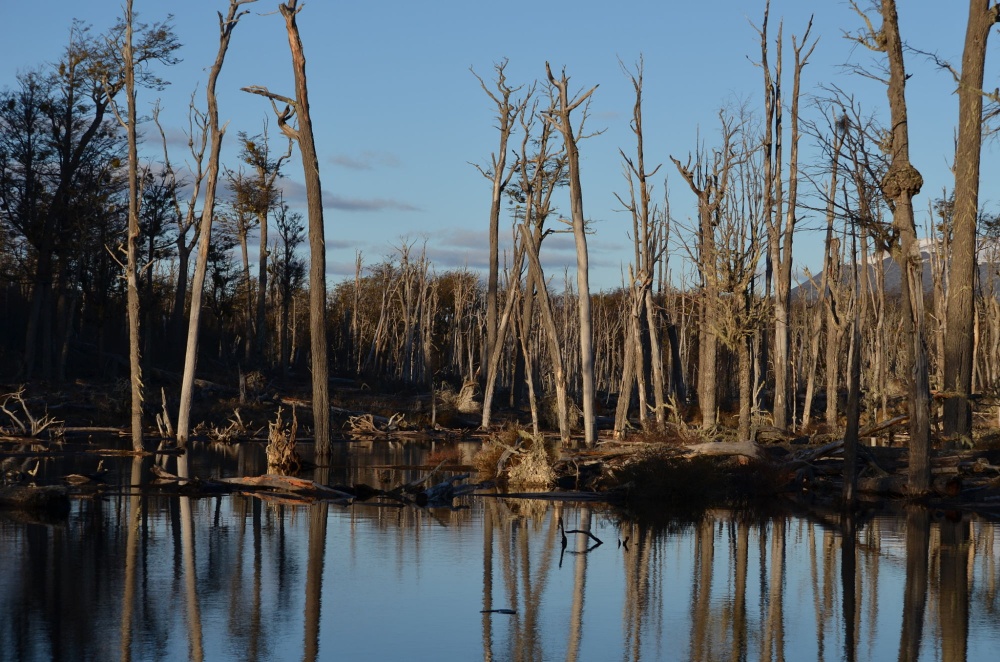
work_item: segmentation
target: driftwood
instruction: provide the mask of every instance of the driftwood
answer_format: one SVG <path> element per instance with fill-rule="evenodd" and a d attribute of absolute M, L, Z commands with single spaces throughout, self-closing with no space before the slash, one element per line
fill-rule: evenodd
<path fill-rule="evenodd" d="M 279 499 L 292 499 L 288 502 L 299 502 L 318 499 L 338 501 L 348 501 L 353 499 L 354 495 L 322 485 L 313 481 L 284 475 L 270 474 L 253 477 L 240 477 L 213 479 L 182 478 L 155 465 L 150 469 L 160 483 L 174 483 L 185 486 L 186 491 L 202 491 L 210 493 L 240 491 L 247 492 L 257 496 L 262 493 L 267 493 Z"/>
<path fill-rule="evenodd" d="M 353 495 L 320 484 L 310 480 L 275 474 L 266 474 L 261 476 L 253 477 L 223 478 L 217 480 L 219 482 L 246 490 L 276 490 L 295 494 L 335 500 L 346 499 L 353 499 Z"/>
<path fill-rule="evenodd" d="M 24 396 L 26 387 L 22 386 L 15 392 L 5 394 L 0 405 L 0 409 L 21 434 L 9 436 L 17 436 L 29 438 L 37 438 L 48 428 L 50 438 L 61 436 L 61 427 L 64 422 L 51 417 L 47 413 L 40 417 L 36 417 L 30 412 L 27 401 Z M 14 410 L 7 407 L 12 401 L 19 405 L 25 421 L 22 421 L 20 416 Z"/>
<path fill-rule="evenodd" d="M 722 442 L 709 442 L 685 446 L 681 457 L 688 458 L 699 456 L 726 456 L 737 455 L 755 458 L 760 457 L 760 448 L 756 443 L 749 441 L 732 443 Z"/>
<path fill-rule="evenodd" d="M 359 413 L 361 414 L 348 415 L 347 425 L 352 433 L 357 434 L 384 434 L 398 431 L 405 425 L 404 414 L 397 413 L 388 418 L 367 413 Z"/>

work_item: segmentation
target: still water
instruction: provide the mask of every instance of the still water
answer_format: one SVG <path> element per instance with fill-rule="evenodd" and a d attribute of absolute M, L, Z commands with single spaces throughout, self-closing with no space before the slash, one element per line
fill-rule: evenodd
<path fill-rule="evenodd" d="M 106 494 L 74 499 L 68 518 L 43 522 L 13 513 L 0 513 L 0 660 L 706 660 L 994 660 L 1000 647 L 999 546 L 995 523 L 923 510 L 865 520 L 847 537 L 839 523 L 801 513 L 749 517 L 719 510 L 694 523 L 628 522 L 603 505 L 482 496 L 457 499 L 454 509 L 421 509 L 391 505 L 279 504 L 239 495 L 195 499 L 127 489 L 127 485 L 149 482 L 149 460 L 114 460 Z M 396 484 L 421 476 L 421 471 L 398 467 L 423 464 L 434 448 L 421 444 L 345 444 L 325 483 Z M 238 448 L 193 450 L 193 476 L 262 474 L 261 449 L 247 443 Z M 564 548 L 559 519 L 567 530 L 590 531 L 597 539 L 570 532 Z M 463 457 L 475 449 L 459 445 Z"/>

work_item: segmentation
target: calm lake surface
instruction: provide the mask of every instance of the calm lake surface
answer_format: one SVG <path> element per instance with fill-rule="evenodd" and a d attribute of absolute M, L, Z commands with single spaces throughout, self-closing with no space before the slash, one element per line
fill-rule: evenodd
<path fill-rule="evenodd" d="M 74 499 L 69 517 L 48 522 L 0 511 L 0 660 L 672 660 L 994 660 L 1000 650 L 999 546 L 997 525 L 979 518 L 918 510 L 864 520 L 846 537 L 838 520 L 785 513 L 764 517 L 714 510 L 698 523 L 626 521 L 604 505 L 481 496 L 456 499 L 456 509 L 425 509 L 374 504 L 286 506 L 238 495 L 194 499 L 127 489 L 150 480 L 150 460 L 108 459 L 108 493 Z M 431 453 L 454 448 L 467 460 L 479 445 L 372 442 L 339 445 L 334 466 L 317 478 L 331 484 L 397 485 L 427 472 L 399 467 L 424 465 Z M 263 474 L 263 448 L 245 443 L 237 447 L 195 447 L 190 456 L 193 477 Z M 51 476 L 94 469 L 98 459 L 46 461 L 39 473 Z M 558 519 L 569 529 L 589 531 L 604 543 L 570 532 L 564 549 Z"/>

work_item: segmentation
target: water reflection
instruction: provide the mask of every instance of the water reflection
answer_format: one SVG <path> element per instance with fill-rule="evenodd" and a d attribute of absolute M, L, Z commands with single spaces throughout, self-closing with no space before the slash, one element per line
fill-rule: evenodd
<path fill-rule="evenodd" d="M 766 517 L 713 510 L 698 522 L 659 524 L 622 520 L 603 506 L 475 496 L 452 510 L 362 504 L 291 506 L 238 495 L 208 498 L 161 495 L 129 487 L 147 480 L 150 463 L 137 458 L 115 466 L 121 488 L 74 501 L 69 519 L 53 523 L 0 513 L 0 551 L 8 568 L 0 576 L 0 660 L 209 660 L 336 659 L 633 660 L 989 660 L 999 644 L 996 524 L 972 516 L 916 510 L 872 519 L 783 513 Z M 415 467 L 424 459 L 401 447 L 373 452 L 378 460 L 365 465 L 360 448 L 343 449 L 338 464 L 312 477 L 323 484 L 374 479 L 400 456 Z M 192 456 L 190 473 L 248 471 L 259 461 L 250 450 L 229 453 L 222 467 Z M 420 470 L 396 468 L 393 480 L 413 480 Z"/>

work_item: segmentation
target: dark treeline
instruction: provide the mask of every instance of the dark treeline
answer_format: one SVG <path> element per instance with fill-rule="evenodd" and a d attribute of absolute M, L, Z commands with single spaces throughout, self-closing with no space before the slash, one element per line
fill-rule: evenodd
<path fill-rule="evenodd" d="M 672 218 L 668 200 L 656 201 L 652 182 L 665 174 L 648 162 L 643 141 L 643 62 L 621 68 L 634 87 L 633 144 L 620 146 L 625 180 L 616 196 L 630 216 L 634 251 L 618 289 L 591 294 L 587 278 L 587 251 L 579 152 L 586 149 L 589 91 L 573 97 L 565 70 L 522 86 L 512 86 L 500 61 L 489 79 L 475 76 L 497 110 L 498 149 L 480 171 L 491 185 L 489 274 L 435 270 L 419 242 L 403 239 L 378 263 L 357 256 L 355 277 L 328 287 L 325 316 L 329 367 L 338 375 L 423 391 L 477 385 L 487 428 L 497 407 L 528 408 L 535 427 L 559 428 L 564 440 L 577 425 L 591 444 L 594 418 L 606 415 L 620 437 L 631 428 L 663 428 L 671 419 L 712 429 L 723 424 L 745 440 L 764 424 L 795 431 L 843 428 L 845 413 L 871 420 L 889 417 L 905 396 L 912 408 L 928 408 L 929 389 L 942 396 L 945 433 L 971 439 L 972 401 L 1000 379 L 1000 315 L 992 253 L 1000 224 L 978 209 L 979 149 L 992 95 L 982 92 L 985 35 L 997 20 L 998 7 L 972 0 L 965 56 L 955 79 L 975 94 L 959 94 L 956 170 L 963 184 L 943 193 L 924 221 L 915 220 L 912 202 L 923 180 L 907 159 L 905 79 L 893 1 L 885 0 L 860 17 L 855 40 L 883 60 L 892 117 L 870 115 L 842 88 L 802 91 L 801 76 L 816 43 L 811 24 L 790 39 L 770 25 L 766 5 L 759 31 L 763 108 L 724 106 L 712 137 L 669 161 L 682 189 L 674 192 L 698 211 L 688 223 Z M 139 190 L 136 280 L 143 366 L 179 374 L 184 356 L 195 256 L 203 241 L 198 218 L 207 137 L 222 138 L 210 115 L 190 101 L 190 155 L 171 154 L 156 111 L 146 151 L 163 153 L 134 164 L 116 100 L 124 88 L 120 44 L 128 21 L 99 36 L 75 23 L 68 48 L 56 62 L 22 74 L 0 91 L 0 293 L 5 321 L 0 330 L 0 378 L 9 381 L 129 378 L 128 277 L 129 171 L 134 166 Z M 310 296 L 309 253 L 318 254 L 309 223 L 280 197 L 283 168 L 301 140 L 306 107 L 303 72 L 298 102 L 256 87 L 247 90 L 290 103 L 275 131 L 266 124 L 238 131 L 239 159 L 215 168 L 223 181 L 213 211 L 200 318 L 199 370 L 219 375 L 255 370 L 275 379 L 309 375 L 317 301 Z M 795 224 L 808 212 L 825 225 L 823 271 L 793 284 Z M 141 63 L 168 64 L 176 43 L 167 26 L 138 26 L 139 44 L 131 60 L 139 85 L 159 85 Z M 579 267 L 575 275 L 545 274 L 543 240 L 560 229 L 574 234 Z M 233 1 L 216 71 L 244 1 Z M 926 420 L 914 415 L 911 436 L 928 435 Z M 299 6 L 282 6 L 291 36 Z M 927 225 L 927 240 L 916 242 L 916 224 Z M 568 197 L 569 219 L 552 201 Z M 513 239 L 505 253 L 498 248 L 505 232 Z M 809 144 L 810 162 L 800 157 L 800 143 Z M 192 172 L 173 165 L 188 160 Z"/>

